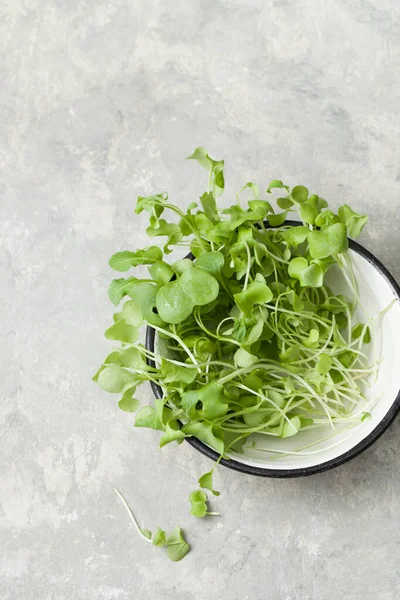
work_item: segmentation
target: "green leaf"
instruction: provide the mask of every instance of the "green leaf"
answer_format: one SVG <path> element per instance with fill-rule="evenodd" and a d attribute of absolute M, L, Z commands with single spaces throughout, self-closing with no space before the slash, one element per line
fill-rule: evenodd
<path fill-rule="evenodd" d="M 201 441 L 215 450 L 220 454 L 223 454 L 224 450 L 224 444 L 222 440 L 213 433 L 213 427 L 211 424 L 207 424 L 203 422 L 198 421 L 196 422 L 191 422 L 183 426 L 183 430 L 186 435 L 194 436 Z"/>
<path fill-rule="evenodd" d="M 213 230 L 208 237 L 209 240 L 218 244 L 223 244 L 227 242 L 232 236 L 232 222 L 224 221 L 217 223 Z"/>
<path fill-rule="evenodd" d="M 144 528 L 141 528 L 140 530 L 143 535 L 148 539 L 151 540 L 152 536 L 152 532 L 148 529 Z"/>
<path fill-rule="evenodd" d="M 258 376 L 254 374 L 250 374 L 245 377 L 243 382 L 246 387 L 248 387 L 257 392 L 262 388 L 263 384 L 263 383 L 262 379 Z"/>
<path fill-rule="evenodd" d="M 271 214 L 267 216 L 267 219 L 269 223 L 272 227 L 276 227 L 280 226 L 286 221 L 287 215 L 287 211 L 285 211 L 285 212 L 277 214 Z"/>
<path fill-rule="evenodd" d="M 120 365 L 120 351 L 119 349 L 117 350 L 113 350 L 106 358 L 103 363 L 92 378 L 93 381 L 97 383 L 98 381 L 98 377 L 101 371 L 105 369 L 105 365 L 110 364 L 115 364 Z"/>
<path fill-rule="evenodd" d="M 128 295 L 131 296 L 136 306 L 140 310 L 143 317 L 149 324 L 153 324 L 157 326 L 163 326 L 164 322 L 160 316 L 156 312 L 156 299 L 157 293 L 160 288 L 160 286 L 141 281 L 133 283 Z"/>
<path fill-rule="evenodd" d="M 319 374 L 324 375 L 325 375 L 329 372 L 332 367 L 332 361 L 331 357 L 327 354 L 321 354 L 318 359 L 317 365 L 316 366 L 316 370 Z"/>
<path fill-rule="evenodd" d="M 364 330 L 365 325 L 361 324 L 359 324 L 352 328 L 352 340 L 355 340 L 360 338 Z M 363 341 L 364 344 L 369 344 L 371 340 L 371 332 L 369 327 L 365 328 L 365 329 Z"/>
<path fill-rule="evenodd" d="M 209 170 L 210 168 L 210 159 L 208 155 L 207 150 L 203 147 L 199 147 L 195 149 L 195 150 L 191 155 L 186 158 L 188 160 L 197 160 L 198 162 L 204 169 Z"/>
<path fill-rule="evenodd" d="M 188 269 L 193 267 L 194 265 L 193 261 L 190 259 L 181 259 L 172 264 L 171 267 L 176 274 L 178 275 L 182 275 L 184 271 Z M 207 253 L 204 255 L 207 256 Z"/>
<path fill-rule="evenodd" d="M 167 551 L 168 556 L 171 560 L 176 562 L 182 560 L 186 556 L 190 549 L 189 545 L 184 538 L 181 530 L 178 526 L 174 531 L 167 535 L 166 541 Z"/>
<path fill-rule="evenodd" d="M 221 271 L 224 265 L 224 255 L 218 251 L 213 252 L 207 252 L 202 255 L 196 259 L 196 267 L 201 268 L 213 275 L 218 275 Z"/>
<path fill-rule="evenodd" d="M 290 421 L 289 423 L 285 420 L 283 427 L 281 437 L 284 438 L 290 437 L 296 434 L 300 430 L 301 426 L 301 421 L 299 417 L 295 416 L 288 420 Z"/>
<path fill-rule="evenodd" d="M 315 194 L 309 195 L 308 202 L 312 204 L 317 208 L 318 212 L 320 212 L 320 211 L 328 206 L 328 202 L 324 199 Z"/>
<path fill-rule="evenodd" d="M 297 186 L 296 186 L 292 189 L 291 196 L 294 201 L 298 203 L 302 203 L 307 201 L 309 193 L 308 189 L 305 186 L 299 185 Z"/>
<path fill-rule="evenodd" d="M 214 195 L 217 199 L 223 192 L 225 184 L 223 171 L 224 165 L 224 161 L 213 161 L 213 168 L 212 175 L 213 173 L 212 182 L 212 186 Z"/>
<path fill-rule="evenodd" d="M 250 200 L 248 203 L 250 210 L 247 214 L 248 214 L 248 220 L 259 220 L 264 219 L 267 213 L 275 213 L 271 205 L 268 201 L 264 200 Z"/>
<path fill-rule="evenodd" d="M 246 335 L 247 330 L 245 325 L 243 321 L 243 319 L 235 319 L 234 326 L 231 333 L 232 338 L 239 342 L 243 340 Z"/>
<path fill-rule="evenodd" d="M 268 212 L 272 212 L 271 206 L 267 201 L 261 200 L 253 200 L 248 203 L 251 209 L 245 210 L 239 206 L 235 205 L 223 210 L 223 214 L 227 214 L 231 215 L 230 228 L 232 230 L 236 229 L 243 224 L 247 225 L 251 222 L 259 221 L 264 219 Z M 246 228 L 252 233 L 249 227 Z"/>
<path fill-rule="evenodd" d="M 139 411 L 136 416 L 135 427 L 144 427 L 162 431 L 166 430 L 165 429 L 160 420 L 154 407 L 150 406 L 143 406 Z"/>
<path fill-rule="evenodd" d="M 309 333 L 309 334 L 306 345 L 309 347 L 314 344 L 318 342 L 320 335 L 318 330 L 316 329 L 311 329 Z"/>
<path fill-rule="evenodd" d="M 164 435 L 160 438 L 160 442 L 159 444 L 161 448 L 167 444 L 175 441 L 181 443 L 184 439 L 186 437 L 184 433 L 181 429 L 172 429 L 169 423 L 167 423 Z"/>
<path fill-rule="evenodd" d="M 164 219 L 159 219 L 156 224 L 158 226 L 150 225 L 146 230 L 146 232 L 149 237 L 156 237 L 163 236 L 167 237 L 167 241 L 164 246 L 164 253 L 168 254 L 171 252 L 170 245 L 175 245 L 182 240 L 182 233 L 180 229 L 179 225 L 173 223 L 169 223 Z"/>
<path fill-rule="evenodd" d="M 250 346 L 255 343 L 259 339 L 263 332 L 264 326 L 264 320 L 260 317 L 253 326 L 248 329 L 243 339 L 243 346 Z"/>
<path fill-rule="evenodd" d="M 264 282 L 258 281 L 254 281 L 248 285 L 247 289 L 244 291 L 234 295 L 234 299 L 236 304 L 243 313 L 248 316 L 251 316 L 255 304 L 265 304 L 271 301 L 273 297 L 273 294 L 270 288 Z"/>
<path fill-rule="evenodd" d="M 170 265 L 163 261 L 158 261 L 148 268 L 148 270 L 153 280 L 157 282 L 162 284 L 166 283 L 171 280 L 174 275 L 174 271 L 172 269 Z"/>
<path fill-rule="evenodd" d="M 150 265 L 157 261 L 162 259 L 162 250 L 157 246 L 152 246 L 143 250 L 139 250 L 135 252 L 127 251 L 118 252 L 111 257 L 109 261 L 109 266 L 115 270 L 120 271 L 127 271 L 131 268 L 140 265 Z"/>
<path fill-rule="evenodd" d="M 226 398 L 223 392 L 223 386 L 217 381 L 213 381 L 200 388 L 186 392 L 182 394 L 182 406 L 190 415 L 192 407 L 195 407 L 198 402 L 201 402 L 203 415 L 206 419 L 211 420 L 225 415 L 228 410 L 228 406 Z"/>
<path fill-rule="evenodd" d="M 185 271 L 179 280 L 180 289 L 192 300 L 194 306 L 202 306 L 207 304 L 217 298 L 219 291 L 219 285 L 216 279 L 210 274 L 203 269 L 196 266 Z"/>
<path fill-rule="evenodd" d="M 166 192 L 164 192 L 146 197 L 138 196 L 137 202 L 135 210 L 136 214 L 140 214 L 144 210 L 152 214 L 157 220 L 162 213 L 167 200 L 168 200 L 168 195 Z"/>
<path fill-rule="evenodd" d="M 238 198 L 241 193 L 246 189 L 251 189 L 251 190 L 253 193 L 254 198 L 257 199 L 260 197 L 259 188 L 259 186 L 258 185 L 251 182 L 248 182 L 240 189 L 236 196 Z"/>
<path fill-rule="evenodd" d="M 289 246 L 296 247 L 302 243 L 306 240 L 310 232 L 308 228 L 304 226 L 297 226 L 295 227 L 291 227 L 282 231 L 281 232 L 282 238 L 287 242 Z"/>
<path fill-rule="evenodd" d="M 157 531 L 154 534 L 152 541 L 153 545 L 157 546 L 158 547 L 164 547 L 167 543 L 167 535 L 165 531 L 159 527 L 158 527 Z"/>
<path fill-rule="evenodd" d="M 300 353 L 300 349 L 298 345 L 288 347 L 285 352 L 281 352 L 280 354 L 280 358 L 282 362 L 289 363 L 294 361 L 298 361 Z"/>
<path fill-rule="evenodd" d="M 235 365 L 239 368 L 250 367 L 258 361 L 258 357 L 249 353 L 243 348 L 239 348 L 234 355 L 234 359 Z"/>
<path fill-rule="evenodd" d="M 207 384 L 201 388 L 198 393 L 198 397 L 203 406 L 203 414 L 205 419 L 212 420 L 224 416 L 228 410 L 228 405 L 226 402 L 226 398 L 223 392 L 223 386 L 216 381 L 212 381 L 211 383 Z"/>
<path fill-rule="evenodd" d="M 114 279 L 111 283 L 109 287 L 108 294 L 109 298 L 116 307 L 120 302 L 124 296 L 128 295 L 131 288 L 131 284 L 139 280 L 135 277 L 131 277 L 127 279 L 122 278 L 120 279 Z"/>
<path fill-rule="evenodd" d="M 201 197 L 200 195 L 200 201 L 203 208 L 205 214 L 211 222 L 215 222 L 219 221 L 219 217 L 216 204 L 216 201 L 213 193 L 209 192 L 205 192 Z"/>
<path fill-rule="evenodd" d="M 300 280 L 302 276 L 304 271 L 308 268 L 308 262 L 306 258 L 302 257 L 297 257 L 293 259 L 289 262 L 288 272 L 289 276 Z"/>
<path fill-rule="evenodd" d="M 332 255 L 335 256 L 346 251 L 348 248 L 348 243 L 346 227 L 343 223 L 338 223 L 330 226 L 323 230 L 310 232 L 308 238 L 310 253 L 315 259 L 322 259 Z"/>
<path fill-rule="evenodd" d="M 269 418 L 266 414 L 266 413 L 261 411 L 257 411 L 255 412 L 250 412 L 243 415 L 243 419 L 246 424 L 250 427 L 256 427 Z"/>
<path fill-rule="evenodd" d="M 138 330 L 133 326 L 128 324 L 123 320 L 119 320 L 106 330 L 105 335 L 106 339 L 111 340 L 116 340 L 121 341 L 125 343 L 131 343 L 135 342 L 138 338 Z"/>
<path fill-rule="evenodd" d="M 147 366 L 142 354 L 136 347 L 129 347 L 121 351 L 120 356 L 120 361 L 122 366 L 138 370 L 146 370 Z"/>
<path fill-rule="evenodd" d="M 281 180 L 272 180 L 269 184 L 268 186 L 267 193 L 271 193 L 271 189 L 277 188 L 281 189 L 285 188 L 288 192 L 290 188 L 284 184 L 283 183 Z"/>
<path fill-rule="evenodd" d="M 285 198 L 281 197 L 276 200 L 277 204 L 281 209 L 286 210 L 290 209 L 294 204 L 292 200 L 288 197 Z"/>
<path fill-rule="evenodd" d="M 215 496 L 219 496 L 220 492 L 216 490 L 213 489 L 213 470 L 211 470 L 211 471 L 204 474 L 199 478 L 198 482 L 201 488 L 208 489 Z"/>
<path fill-rule="evenodd" d="M 179 429 L 179 425 L 174 418 L 174 414 L 172 410 L 166 405 L 166 400 L 163 398 L 157 398 L 155 401 L 155 408 L 157 416 L 163 426 L 166 426 L 169 422 L 173 429 Z"/>
<path fill-rule="evenodd" d="M 200 518 L 204 517 L 207 513 L 207 497 L 206 493 L 200 490 L 196 490 L 190 494 L 189 499 L 191 505 L 191 509 L 190 514 L 196 517 Z"/>
<path fill-rule="evenodd" d="M 175 280 L 168 283 L 161 287 L 158 292 L 156 298 L 156 305 L 158 313 L 162 320 L 168 323 L 177 324 L 182 322 L 192 313 L 194 306 L 193 300 L 180 283 L 180 280 Z M 184 272 L 184 274 L 192 270 L 192 269 Z"/>
<path fill-rule="evenodd" d="M 203 213 L 199 212 L 193 217 L 194 219 L 195 227 L 202 237 L 208 239 L 209 235 L 213 229 L 214 225 L 213 221 Z"/>
<path fill-rule="evenodd" d="M 277 407 L 281 408 L 283 407 L 285 403 L 285 399 L 283 395 L 278 392 L 272 390 L 268 392 L 268 397 Z"/>
<path fill-rule="evenodd" d="M 312 264 L 304 270 L 301 275 L 300 279 L 300 283 L 302 287 L 310 287 L 317 288 L 322 287 L 324 279 L 324 272 L 322 268 L 319 264 Z"/>
<path fill-rule="evenodd" d="M 362 422 L 371 417 L 371 413 L 367 412 L 363 412 L 361 418 L 361 422 Z"/>
<path fill-rule="evenodd" d="M 340 220 L 337 215 L 336 215 L 330 210 L 325 210 L 318 215 L 315 221 L 316 226 L 321 228 L 325 228 L 340 222 Z"/>
<path fill-rule="evenodd" d="M 118 365 L 114 364 L 111 364 L 104 368 L 99 374 L 97 380 L 98 385 L 105 391 L 112 393 L 124 392 L 128 388 L 134 386 L 136 379 L 130 372 Z"/>
<path fill-rule="evenodd" d="M 339 208 L 338 214 L 341 222 L 347 226 L 348 235 L 353 238 L 357 238 L 368 221 L 368 216 L 359 214 L 355 212 L 346 204 Z"/>
<path fill-rule="evenodd" d="M 162 363 L 161 372 L 163 379 L 164 383 L 170 383 L 189 384 L 193 382 L 196 378 L 197 373 L 195 369 L 184 367 L 179 366 L 169 362 L 162 357 Z"/>
<path fill-rule="evenodd" d="M 120 409 L 126 412 L 136 412 L 140 405 L 140 403 L 137 399 L 132 396 L 135 391 L 135 387 L 132 387 L 124 392 L 123 396 L 118 403 Z"/>
<path fill-rule="evenodd" d="M 224 162 L 223 160 L 217 161 L 211 158 L 204 147 L 198 147 L 187 159 L 196 159 L 202 167 L 209 171 L 214 198 L 216 198 L 223 193 L 224 186 L 224 177 L 223 172 Z"/>
<path fill-rule="evenodd" d="M 115 321 L 123 320 L 130 325 L 137 328 L 141 326 L 143 322 L 143 316 L 139 306 L 138 306 L 134 299 L 125 302 L 120 313 L 116 313 L 114 316 Z M 130 292 L 134 289 L 132 288 Z"/>
<path fill-rule="evenodd" d="M 312 225 L 315 224 L 315 221 L 318 215 L 318 211 L 316 207 L 312 204 L 306 201 L 301 204 L 300 205 L 299 209 L 300 215 L 304 223 L 308 223 Z"/>

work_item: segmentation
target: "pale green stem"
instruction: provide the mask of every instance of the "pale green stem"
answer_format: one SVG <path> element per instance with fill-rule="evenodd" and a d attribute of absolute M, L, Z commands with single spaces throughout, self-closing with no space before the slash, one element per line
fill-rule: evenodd
<path fill-rule="evenodd" d="M 131 509 L 122 495 L 115 487 L 114 490 L 117 495 L 130 516 L 131 520 L 140 536 L 146 541 L 150 543 L 152 543 L 151 539 L 147 538 L 142 532 L 137 522 Z"/>

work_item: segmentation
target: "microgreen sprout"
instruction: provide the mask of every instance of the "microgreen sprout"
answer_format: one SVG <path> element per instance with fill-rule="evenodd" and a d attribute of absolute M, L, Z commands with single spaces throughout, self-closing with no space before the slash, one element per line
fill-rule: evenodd
<path fill-rule="evenodd" d="M 178 527 L 169 534 L 159 527 L 153 535 L 150 530 L 140 528 L 132 511 L 122 494 L 115 487 L 114 490 L 120 500 L 127 511 L 134 526 L 137 532 L 141 537 L 145 541 L 152 544 L 157 547 L 165 547 L 169 558 L 175 562 L 179 561 L 184 558 L 191 548 L 184 538 L 181 529 Z"/>

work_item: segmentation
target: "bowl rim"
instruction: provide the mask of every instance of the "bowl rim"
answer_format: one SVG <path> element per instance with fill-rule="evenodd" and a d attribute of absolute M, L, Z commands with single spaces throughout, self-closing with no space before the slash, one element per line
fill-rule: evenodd
<path fill-rule="evenodd" d="M 393 422 L 400 411 L 400 388 L 398 393 L 386 415 L 368 435 L 356 445 L 337 457 L 309 467 L 300 468 L 270 469 L 272 468 L 254 466 L 240 462 L 234 459 L 227 459 L 223 458 L 219 460 L 220 464 L 238 472 L 263 477 L 284 479 L 302 477 L 321 473 L 340 466 L 359 455 L 377 441 Z M 400 286 L 386 267 L 372 253 L 357 242 L 349 238 L 349 248 L 355 251 L 369 262 L 389 284 L 400 303 Z M 214 461 L 218 460 L 220 456 L 216 451 L 194 437 L 189 437 L 184 440 L 197 450 Z M 155 329 L 148 325 L 146 331 L 145 347 L 154 352 L 155 336 Z M 162 399 L 162 388 L 151 380 L 150 384 L 156 399 Z M 295 226 L 302 225 L 299 221 L 288 220 L 282 225 Z M 154 366 L 154 361 L 148 359 L 149 366 Z M 186 258 L 194 258 L 193 254 L 188 254 Z"/>

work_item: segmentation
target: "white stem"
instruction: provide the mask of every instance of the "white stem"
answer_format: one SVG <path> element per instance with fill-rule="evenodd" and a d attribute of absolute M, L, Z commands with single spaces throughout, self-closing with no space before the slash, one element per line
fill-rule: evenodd
<path fill-rule="evenodd" d="M 114 490 L 117 495 L 130 516 L 131 520 L 140 536 L 145 540 L 150 543 L 152 543 L 151 539 L 147 538 L 143 533 L 140 528 L 137 522 L 131 509 L 122 495 L 115 487 Z"/>

